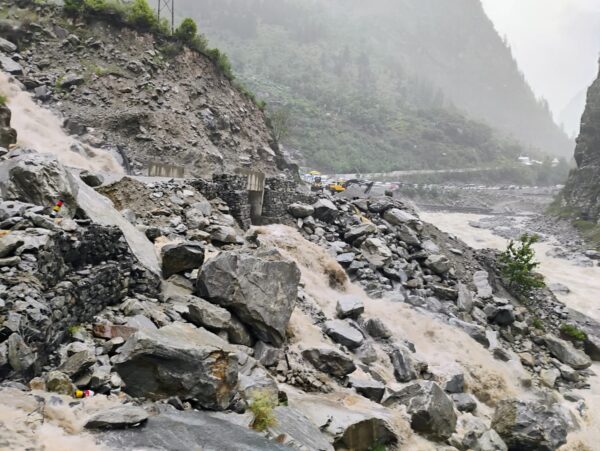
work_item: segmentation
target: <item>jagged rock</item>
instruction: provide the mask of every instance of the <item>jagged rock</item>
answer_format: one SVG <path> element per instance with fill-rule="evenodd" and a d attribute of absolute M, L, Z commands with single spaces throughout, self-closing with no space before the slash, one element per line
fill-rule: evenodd
<path fill-rule="evenodd" d="M 409 382 L 416 379 L 418 375 L 415 366 L 410 350 L 404 346 L 396 345 L 389 356 L 394 369 L 394 375 L 399 382 Z"/>
<path fill-rule="evenodd" d="M 13 254 L 18 248 L 24 244 L 24 241 L 22 237 L 14 234 L 10 234 L 0 237 L 0 258 L 4 258 Z"/>
<path fill-rule="evenodd" d="M 228 408 L 231 403 L 237 382 L 238 362 L 235 352 L 228 344 L 215 335 L 203 329 L 197 329 L 190 325 L 175 323 L 155 331 L 139 331 L 127 340 L 113 359 L 114 367 L 125 383 L 125 391 L 132 396 L 158 399 L 177 396 L 184 400 L 192 399 L 205 409 L 222 410 Z"/>
<path fill-rule="evenodd" d="M 358 238 L 363 236 L 372 234 L 377 232 L 377 228 L 374 224 L 370 223 L 366 223 L 350 228 L 344 235 L 344 239 L 349 242 L 354 242 Z"/>
<path fill-rule="evenodd" d="M 471 292 L 465 284 L 459 283 L 458 286 L 458 292 L 457 305 L 459 309 L 469 314 L 473 309 L 474 304 L 473 303 L 473 297 Z"/>
<path fill-rule="evenodd" d="M 238 319 L 251 328 L 254 335 L 265 342 L 279 346 L 284 342 L 286 328 L 295 305 L 300 277 L 300 272 L 295 263 L 285 261 L 277 251 L 273 250 L 253 255 L 243 251 L 224 252 L 204 264 L 197 280 L 196 290 L 200 296 L 226 308 L 234 313 Z"/>
<path fill-rule="evenodd" d="M 456 428 L 457 417 L 454 411 L 454 405 L 452 401 L 436 383 L 429 381 L 422 381 L 411 385 L 395 393 L 384 401 L 384 405 L 390 407 L 399 404 L 405 405 L 411 418 L 411 425 L 412 429 L 428 437 L 438 440 L 446 440 L 453 434 Z"/>
<path fill-rule="evenodd" d="M 385 211 L 383 215 L 384 219 L 393 225 L 397 225 L 397 226 L 408 223 L 418 222 L 418 218 L 406 211 L 401 210 L 396 208 L 392 208 Z"/>
<path fill-rule="evenodd" d="M 377 268 L 381 268 L 390 262 L 392 257 L 392 253 L 388 246 L 379 238 L 367 238 L 362 244 L 361 248 L 364 257 L 369 263 Z"/>
<path fill-rule="evenodd" d="M 550 388 L 554 388 L 557 380 L 561 375 L 560 371 L 555 368 L 550 369 L 544 369 L 540 371 L 540 379 L 544 385 Z"/>
<path fill-rule="evenodd" d="M 20 335 L 14 332 L 7 340 L 7 356 L 9 364 L 17 373 L 24 374 L 28 374 L 32 369 L 37 359 L 36 353 L 28 346 Z"/>
<path fill-rule="evenodd" d="M 354 261 L 356 257 L 355 253 L 351 252 L 347 252 L 349 253 L 344 253 L 336 255 L 336 260 L 339 264 L 343 266 L 347 266 L 349 265 Z"/>
<path fill-rule="evenodd" d="M 355 371 L 356 367 L 351 358 L 337 350 L 325 348 L 311 348 L 303 351 L 302 356 L 314 366 L 318 370 L 339 378 L 343 377 Z"/>
<path fill-rule="evenodd" d="M 421 243 L 419 238 L 414 230 L 405 224 L 401 224 L 398 228 L 397 236 L 400 240 L 409 245 L 420 245 Z M 438 250 L 439 252 L 439 247 Z"/>
<path fill-rule="evenodd" d="M 7 53 L 13 53 L 17 50 L 17 46 L 11 42 L 5 39 L 0 37 L 0 51 Z"/>
<path fill-rule="evenodd" d="M 365 329 L 370 336 L 374 338 L 386 339 L 391 338 L 393 334 L 389 329 L 380 319 L 376 318 L 369 318 L 365 323 Z"/>
<path fill-rule="evenodd" d="M 436 378 L 441 387 L 448 393 L 462 393 L 464 390 L 465 381 L 463 369 L 457 365 L 445 365 L 439 366 L 430 367 L 429 370 Z"/>
<path fill-rule="evenodd" d="M 195 242 L 194 243 L 188 242 L 189 243 L 172 244 L 164 246 L 161 251 L 162 257 L 163 277 L 168 278 L 175 274 L 200 268 L 204 261 L 204 256 L 205 252 L 202 244 Z"/>
<path fill-rule="evenodd" d="M 64 373 L 72 378 L 75 378 L 80 375 L 85 371 L 90 368 L 96 363 L 96 359 L 95 355 L 92 350 L 82 350 L 84 351 L 77 352 L 67 359 L 63 364 L 59 366 L 58 370 Z"/>
<path fill-rule="evenodd" d="M 188 310 L 187 314 L 182 315 L 193 324 L 200 327 L 205 327 L 210 330 L 216 331 L 220 330 L 229 329 L 231 322 L 231 314 L 226 310 L 203 299 L 193 296 L 188 296 L 184 297 L 178 296 L 172 296 L 169 300 L 186 305 Z"/>
<path fill-rule="evenodd" d="M 241 241 L 241 239 L 238 235 L 236 230 L 232 227 L 226 226 L 213 226 L 210 230 L 210 234 L 211 240 L 219 243 L 230 244 L 235 244 Z"/>
<path fill-rule="evenodd" d="M 8 107 L 4 105 L 0 105 L 0 148 L 8 149 L 9 147 L 17 142 L 17 133 L 15 129 L 11 128 L 11 111 Z"/>
<path fill-rule="evenodd" d="M 95 324 L 93 327 L 93 335 L 99 338 L 104 338 L 110 340 L 116 338 L 128 339 L 132 335 L 139 329 L 122 325 L 104 324 Z"/>
<path fill-rule="evenodd" d="M 209 412 L 189 411 L 185 413 L 170 409 L 150 418 L 144 427 L 115 431 L 107 431 L 98 436 L 98 440 L 112 449 L 150 449 L 176 451 L 216 450 L 223 451 L 285 451 L 290 449 L 269 440 L 246 427 L 235 424 L 220 418 L 216 418 Z"/>
<path fill-rule="evenodd" d="M 492 323 L 496 324 L 500 326 L 504 327 L 512 325 L 515 321 L 515 314 L 514 309 L 512 305 L 506 305 L 504 306 L 496 307 L 493 312 L 492 316 L 488 316 L 488 320 Z"/>
<path fill-rule="evenodd" d="M 80 176 L 81 180 L 89 186 L 94 188 L 97 187 L 101 186 L 104 182 L 104 178 L 102 175 L 93 173 L 88 171 L 85 171 L 81 172 L 79 176 Z"/>
<path fill-rule="evenodd" d="M 451 268 L 451 262 L 446 256 L 442 255 L 430 255 L 425 262 L 425 265 L 439 275 L 443 275 L 447 273 Z"/>
<path fill-rule="evenodd" d="M 561 412 L 553 407 L 549 407 L 539 402 L 510 399 L 501 401 L 497 406 L 492 421 L 492 427 L 500 436 L 511 450 L 553 451 L 565 444 L 568 431 L 568 423 Z"/>
<path fill-rule="evenodd" d="M 51 371 L 45 375 L 45 379 L 46 387 L 47 391 L 67 396 L 72 396 L 75 391 L 75 387 L 72 382 L 70 378 L 65 374 L 59 371 Z"/>
<path fill-rule="evenodd" d="M 482 434 L 473 447 L 473 451 L 508 451 L 508 448 L 502 439 L 496 431 L 491 429 Z"/>
<path fill-rule="evenodd" d="M 306 450 L 335 451 L 329 440 L 311 421 L 298 410 L 285 406 L 278 406 L 272 411 L 276 421 L 274 425 L 269 427 L 268 432 L 274 437 L 281 438 L 281 444 L 293 449 Z"/>
<path fill-rule="evenodd" d="M 314 211 L 314 217 L 325 222 L 332 222 L 338 217 L 339 211 L 333 202 L 327 199 L 320 199 L 313 205 Z"/>
<path fill-rule="evenodd" d="M 336 311 L 338 318 L 342 319 L 349 318 L 357 319 L 364 311 L 364 303 L 360 297 L 352 295 L 346 295 L 339 298 L 336 307 Z"/>
<path fill-rule="evenodd" d="M 0 54 L 0 67 L 6 72 L 12 75 L 23 75 L 23 70 L 22 66 L 11 58 Z"/>
<path fill-rule="evenodd" d="M 135 329 L 137 331 L 154 331 L 158 329 L 151 319 L 146 316 L 142 314 L 137 314 L 127 320 L 126 325 L 127 327 Z"/>
<path fill-rule="evenodd" d="M 229 343 L 250 347 L 254 346 L 255 340 L 248 330 L 248 329 L 242 322 L 232 315 L 230 324 L 227 330 L 227 335 Z"/>
<path fill-rule="evenodd" d="M 63 89 L 67 89 L 73 86 L 77 86 L 82 84 L 85 82 L 85 78 L 81 75 L 74 73 L 68 73 L 58 81 L 58 85 Z"/>
<path fill-rule="evenodd" d="M 551 335 L 546 335 L 544 338 L 545 343 L 550 352 L 559 360 L 575 369 L 580 370 L 590 367 L 592 363 L 591 359 L 583 352 L 578 350 L 571 344 L 565 341 Z"/>
<path fill-rule="evenodd" d="M 385 392 L 385 386 L 383 383 L 370 379 L 350 377 L 349 382 L 350 386 L 354 388 L 358 393 L 375 402 L 380 402 Z"/>
<path fill-rule="evenodd" d="M 467 393 L 455 393 L 450 395 L 455 404 L 457 409 L 461 412 L 474 412 L 477 407 L 477 403 L 474 397 Z"/>
<path fill-rule="evenodd" d="M 345 346 L 349 349 L 354 349 L 360 347 L 364 340 L 362 333 L 348 323 L 342 320 L 331 320 L 326 322 L 325 321 L 324 329 L 326 334 L 336 342 Z"/>
<path fill-rule="evenodd" d="M 145 422 L 149 418 L 149 414 L 143 408 L 129 405 L 124 405 L 122 406 L 114 407 L 109 409 L 103 410 L 95 414 L 87 420 L 84 426 L 87 429 L 121 429 L 135 426 Z"/>
<path fill-rule="evenodd" d="M 493 291 L 491 286 L 489 282 L 489 274 L 485 271 L 478 271 L 473 274 L 473 282 L 477 290 L 477 294 L 479 298 L 484 299 L 490 299 L 493 295 Z"/>
<path fill-rule="evenodd" d="M 305 218 L 313 215 L 315 210 L 314 206 L 299 203 L 295 203 L 288 206 L 288 212 L 295 218 Z"/>
<path fill-rule="evenodd" d="M 77 206 L 76 198 L 79 189 L 76 180 L 54 156 L 47 154 L 27 154 L 0 163 L 0 173 L 7 174 L 7 177 L 0 177 L 0 195 L 5 200 L 17 200 L 51 208 L 59 198 L 65 202 L 64 211 L 74 213 Z"/>
<path fill-rule="evenodd" d="M 271 346 L 261 341 L 260 341 L 255 344 L 254 349 L 254 356 L 263 366 L 268 367 L 274 366 L 283 358 L 283 353 L 281 349 Z"/>

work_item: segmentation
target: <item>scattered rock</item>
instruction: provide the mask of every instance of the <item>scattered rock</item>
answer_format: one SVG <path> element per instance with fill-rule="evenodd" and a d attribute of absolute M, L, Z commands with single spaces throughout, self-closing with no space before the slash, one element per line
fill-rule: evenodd
<path fill-rule="evenodd" d="M 324 328 L 326 334 L 336 342 L 341 344 L 349 349 L 354 349 L 360 347 L 364 340 L 362 333 L 348 323 L 342 320 L 330 320 L 325 323 Z"/>
<path fill-rule="evenodd" d="M 324 348 L 311 348 L 303 351 L 302 356 L 314 366 L 318 370 L 339 378 L 343 377 L 355 371 L 356 367 L 351 358 L 337 350 Z"/>
<path fill-rule="evenodd" d="M 200 268 L 204 261 L 204 246 L 197 242 L 190 242 L 178 244 L 170 244 L 163 247 L 161 251 L 162 258 L 163 277 L 168 278 L 175 274 Z"/>
<path fill-rule="evenodd" d="M 134 406 L 124 405 L 100 411 L 87 420 L 84 427 L 87 429 L 122 429 L 139 425 L 145 422 L 149 418 L 149 414 L 142 408 Z"/>
<path fill-rule="evenodd" d="M 544 340 L 546 345 L 552 354 L 563 363 L 568 365 L 575 369 L 580 370 L 585 369 L 590 367 L 592 363 L 591 359 L 582 351 L 580 351 L 571 344 L 565 341 L 551 335 L 545 335 Z"/>
<path fill-rule="evenodd" d="M 340 298 L 337 303 L 336 310 L 338 318 L 343 319 L 348 318 L 357 319 L 364 311 L 364 303 L 360 297 L 352 295 L 345 295 Z"/>
<path fill-rule="evenodd" d="M 295 218 L 305 218 L 313 215 L 315 210 L 314 206 L 299 203 L 295 203 L 288 206 L 288 212 Z"/>
<path fill-rule="evenodd" d="M 320 199 L 313 205 L 314 211 L 314 217 L 325 222 L 331 222 L 336 219 L 339 213 L 338 209 L 330 200 L 326 199 Z"/>

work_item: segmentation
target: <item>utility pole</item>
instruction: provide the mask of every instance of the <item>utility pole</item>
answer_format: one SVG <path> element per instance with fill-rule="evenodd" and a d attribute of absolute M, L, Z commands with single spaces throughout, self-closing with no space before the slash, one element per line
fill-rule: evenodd
<path fill-rule="evenodd" d="M 158 12 L 158 18 L 159 24 L 164 12 L 164 16 L 168 17 L 170 11 L 171 27 L 171 32 L 174 33 L 175 17 L 175 0 L 158 0 L 158 4 L 157 8 Z"/>

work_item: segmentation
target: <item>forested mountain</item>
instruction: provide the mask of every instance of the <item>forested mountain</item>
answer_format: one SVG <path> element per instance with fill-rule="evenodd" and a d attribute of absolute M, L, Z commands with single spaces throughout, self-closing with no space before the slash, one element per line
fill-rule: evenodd
<path fill-rule="evenodd" d="M 569 155 L 572 150 L 571 142 L 554 123 L 546 103 L 535 98 L 506 45 L 499 36 L 477 0 L 375 0 L 368 2 L 357 0 L 177 0 L 178 15 L 195 17 L 204 34 L 214 43 L 228 52 L 239 78 L 269 104 L 271 110 L 289 112 L 292 126 L 289 134 L 283 133 L 282 143 L 301 152 L 306 162 L 323 168 L 347 171 L 460 166 L 479 166 L 503 159 L 511 160 L 523 150 L 519 145 L 554 155 Z"/>

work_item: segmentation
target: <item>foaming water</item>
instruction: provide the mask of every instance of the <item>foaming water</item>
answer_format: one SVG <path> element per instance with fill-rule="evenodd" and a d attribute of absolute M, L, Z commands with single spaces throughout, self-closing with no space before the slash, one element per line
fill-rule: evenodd
<path fill-rule="evenodd" d="M 537 243 L 536 248 L 536 257 L 541 264 L 538 270 L 546 277 L 547 283 L 561 283 L 567 286 L 572 291 L 567 294 L 557 294 L 558 298 L 568 306 L 600 321 L 600 303 L 598 299 L 600 292 L 600 267 L 582 267 L 574 265 L 571 261 L 547 256 L 546 252 L 552 247 L 547 243 Z M 501 250 L 506 248 L 507 240 L 497 236 L 488 230 L 471 227 L 468 222 L 480 220 L 484 216 L 456 213 L 421 213 L 422 219 L 435 225 L 445 232 L 455 235 L 469 245 L 476 248 L 493 248 Z M 600 437 L 600 363 L 595 363 L 591 368 L 597 376 L 588 378 L 591 390 L 581 390 L 576 392 L 585 399 L 587 408 L 581 430 L 569 435 L 569 443 L 563 447 L 564 451 L 581 451 L 599 449 Z"/>
<path fill-rule="evenodd" d="M 82 430 L 85 421 L 94 411 L 116 404 L 104 397 L 97 397 L 81 402 L 79 406 L 72 408 L 67 405 L 72 399 L 62 396 L 39 392 L 33 392 L 36 397 L 15 389 L 5 388 L 0 391 L 0 438 L 3 443 L 0 447 L 1 450 L 20 450 L 31 449 L 49 451 L 111 451 L 107 447 L 97 445 L 93 437 Z"/>
<path fill-rule="evenodd" d="M 361 297 L 365 305 L 365 317 L 380 318 L 394 333 L 394 337 L 399 341 L 405 339 L 415 344 L 418 356 L 431 365 L 442 366 L 459 364 L 467 370 L 467 381 L 472 391 L 490 405 L 501 399 L 512 396 L 523 396 L 527 395 L 520 382 L 530 377 L 517 361 L 513 367 L 495 360 L 491 353 L 461 330 L 450 326 L 427 315 L 416 311 L 406 304 L 391 301 L 386 299 L 376 300 L 369 298 L 361 288 L 347 281 L 339 283 L 340 277 L 331 274 L 343 273 L 343 269 L 324 249 L 304 239 L 299 232 L 286 226 L 276 225 L 258 228 L 261 242 L 273 245 L 286 257 L 297 262 L 301 271 L 305 291 L 329 317 L 335 317 L 336 303 L 341 294 L 351 294 Z M 292 321 L 293 331 L 300 336 L 295 338 L 298 343 L 307 347 L 319 344 L 325 347 L 330 346 L 319 328 L 313 325 L 309 317 L 296 309 Z M 389 384 L 395 384 L 392 367 L 381 368 Z"/>
<path fill-rule="evenodd" d="M 123 169 L 109 151 L 81 146 L 86 155 L 71 150 L 72 146 L 78 142 L 66 134 L 62 128 L 61 120 L 50 111 L 36 104 L 30 94 L 26 92 L 4 72 L 0 71 L 0 93 L 7 97 L 9 107 L 12 113 L 11 127 L 17 130 L 18 138 L 18 143 L 21 147 L 34 149 L 42 153 L 52 153 L 65 165 L 88 170 L 124 173 Z"/>

